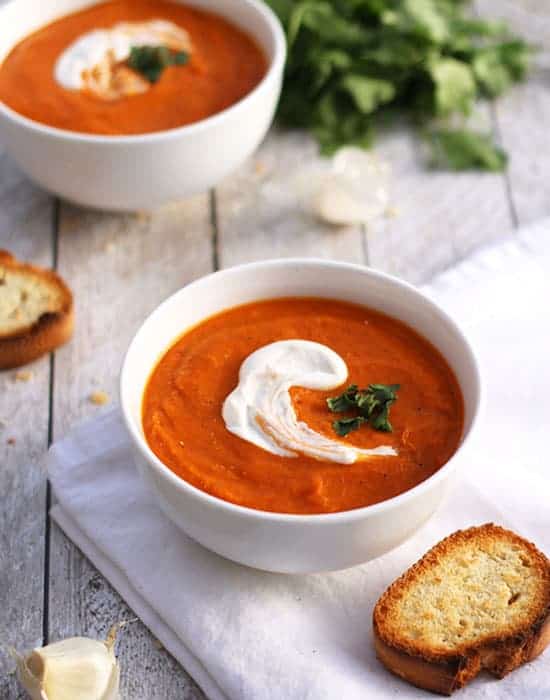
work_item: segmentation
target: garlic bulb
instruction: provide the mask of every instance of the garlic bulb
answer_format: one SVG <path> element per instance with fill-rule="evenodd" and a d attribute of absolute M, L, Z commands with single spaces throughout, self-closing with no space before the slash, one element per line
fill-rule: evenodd
<path fill-rule="evenodd" d="M 82 637 L 76 637 L 56 642 L 41 648 L 36 648 L 26 657 L 17 656 L 18 678 L 32 700 L 119 700 L 119 668 L 114 652 L 114 646 L 119 625 L 113 626 L 105 642 Z"/>

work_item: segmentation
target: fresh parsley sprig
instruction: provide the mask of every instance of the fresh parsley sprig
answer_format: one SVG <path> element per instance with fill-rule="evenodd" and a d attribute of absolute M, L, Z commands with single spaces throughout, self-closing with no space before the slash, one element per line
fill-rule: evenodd
<path fill-rule="evenodd" d="M 330 411 L 338 413 L 355 410 L 359 415 L 334 421 L 332 425 L 335 432 L 340 436 L 344 437 L 351 432 L 359 429 L 363 424 L 368 423 L 376 430 L 387 432 L 392 432 L 392 426 L 389 420 L 390 407 L 396 400 L 400 385 L 370 384 L 367 389 L 359 390 L 357 384 L 352 384 L 339 396 L 327 398 L 327 405 Z"/>
<path fill-rule="evenodd" d="M 460 0 L 265 0 L 279 16 L 287 33 L 288 54 L 278 116 L 280 122 L 291 127 L 306 128 L 316 137 L 324 154 L 331 154 L 343 145 L 371 146 L 375 129 L 403 116 L 430 131 L 428 146 L 434 149 L 433 165 L 454 170 L 478 169 L 495 171 L 505 169 L 507 159 L 491 136 L 456 127 L 456 115 L 469 115 L 478 97 L 496 98 L 526 76 L 534 49 L 501 22 L 475 17 L 467 10 L 470 3 Z"/>
<path fill-rule="evenodd" d="M 186 64 L 189 57 L 187 52 L 183 51 L 174 51 L 163 45 L 156 46 L 146 45 L 132 46 L 130 52 L 127 63 L 130 68 L 139 73 L 151 83 L 156 83 L 166 67 L 174 65 L 180 66 Z"/>

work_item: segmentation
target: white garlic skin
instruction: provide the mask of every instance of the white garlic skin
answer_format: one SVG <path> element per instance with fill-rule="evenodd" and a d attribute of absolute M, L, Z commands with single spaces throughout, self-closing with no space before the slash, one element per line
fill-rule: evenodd
<path fill-rule="evenodd" d="M 362 203 L 350 189 L 348 183 L 335 176 L 331 176 L 324 180 L 313 194 L 310 201 L 310 206 L 313 214 L 322 221 L 337 226 L 351 225 L 368 221 L 371 214 L 370 209 Z"/>
<path fill-rule="evenodd" d="M 342 226 L 358 224 L 369 224 L 382 216 L 389 203 L 389 187 L 390 171 L 389 164 L 377 158 L 374 154 L 355 147 L 344 147 L 339 150 L 330 161 L 317 162 L 304 169 L 296 181 L 296 189 L 300 197 L 303 209 L 323 222 L 336 226 Z"/>
<path fill-rule="evenodd" d="M 70 638 L 33 650 L 28 656 L 19 658 L 17 663 L 18 679 L 32 700 L 119 700 L 119 669 L 114 652 L 114 637 L 110 635 L 107 641 L 99 641 L 81 637 Z"/>

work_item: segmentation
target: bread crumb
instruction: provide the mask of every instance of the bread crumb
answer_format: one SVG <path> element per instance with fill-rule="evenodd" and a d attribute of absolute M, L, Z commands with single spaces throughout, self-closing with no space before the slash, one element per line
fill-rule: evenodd
<path fill-rule="evenodd" d="M 8 438 L 6 442 L 7 442 L 8 445 L 15 445 L 16 443 L 16 439 L 13 437 L 9 437 L 11 438 Z"/>
<path fill-rule="evenodd" d="M 254 166 L 254 171 L 257 176 L 261 176 L 265 174 L 267 172 L 267 168 L 266 164 L 262 161 L 256 161 L 255 165 Z"/>
<path fill-rule="evenodd" d="M 151 217 L 151 215 L 149 211 L 143 210 L 141 210 L 136 212 L 135 216 L 137 221 L 140 222 L 144 223 L 149 221 Z"/>
<path fill-rule="evenodd" d="M 230 206 L 230 213 L 235 215 L 241 212 L 241 211 L 244 207 L 244 203 L 241 201 L 234 201 Z"/>
<path fill-rule="evenodd" d="M 106 392 L 102 391 L 95 391 L 90 394 L 89 399 L 90 402 L 96 405 L 105 405 L 110 402 L 110 397 Z"/>
<path fill-rule="evenodd" d="M 14 373 L 14 381 L 19 382 L 29 382 L 33 377 L 33 372 L 28 370 L 20 370 Z"/>
<path fill-rule="evenodd" d="M 397 218 L 399 215 L 399 210 L 397 207 L 393 206 L 388 206 L 385 211 L 385 217 L 388 218 Z"/>
<path fill-rule="evenodd" d="M 164 647 L 162 643 L 158 639 L 153 637 L 153 644 L 156 649 L 160 651 L 164 650 Z"/>

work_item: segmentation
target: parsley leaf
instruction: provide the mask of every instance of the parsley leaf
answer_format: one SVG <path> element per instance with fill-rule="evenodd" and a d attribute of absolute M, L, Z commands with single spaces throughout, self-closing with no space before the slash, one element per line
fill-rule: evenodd
<path fill-rule="evenodd" d="M 358 110 L 362 113 L 367 114 L 373 112 L 381 105 L 392 100 L 395 95 L 395 89 L 392 83 L 386 80 L 371 78 L 355 74 L 348 74 L 342 80 L 342 87 L 350 94 Z"/>
<path fill-rule="evenodd" d="M 496 170 L 505 168 L 506 156 L 483 136 L 448 137 L 450 120 L 457 115 L 468 114 L 479 97 L 498 97 L 527 74 L 533 50 L 526 42 L 514 36 L 504 23 L 475 17 L 469 12 L 467 0 L 265 0 L 279 16 L 287 33 L 288 53 L 278 119 L 283 125 L 309 129 L 318 140 L 323 154 L 329 155 L 343 145 L 355 145 L 366 148 L 372 145 L 377 127 L 397 115 L 403 115 L 421 128 L 429 130 L 437 120 L 436 136 L 429 141 L 436 150 L 431 164 L 441 168 Z"/>
<path fill-rule="evenodd" d="M 364 423 L 369 423 L 375 430 L 389 432 L 393 431 L 389 418 L 390 406 L 396 401 L 399 385 L 370 384 L 367 388 L 359 391 L 357 385 L 352 384 L 339 396 L 328 398 L 327 403 L 329 410 L 333 412 L 344 412 L 356 409 L 358 416 L 343 419 L 333 422 L 333 428 L 338 435 L 344 436 L 357 429 Z"/>
<path fill-rule="evenodd" d="M 351 409 L 356 406 L 356 395 L 359 387 L 355 384 L 352 384 L 339 396 L 331 398 L 327 398 L 327 404 L 330 411 L 335 412 L 343 412 Z"/>
<path fill-rule="evenodd" d="M 359 429 L 362 424 L 367 420 L 360 416 L 356 416 L 358 417 L 338 420 L 333 422 L 333 429 L 339 436 L 344 437 L 348 435 L 351 432 Z"/>
<path fill-rule="evenodd" d="M 450 27 L 444 11 L 444 4 L 436 0 L 403 0 L 392 4 L 397 8 L 386 10 L 382 15 L 382 22 L 406 33 L 414 33 L 430 41 L 437 43 L 443 42 L 449 37 Z"/>
<path fill-rule="evenodd" d="M 127 63 L 130 68 L 139 73 L 151 83 L 156 83 L 159 79 L 164 69 L 171 65 L 185 65 L 189 57 L 186 51 L 174 51 L 163 45 L 157 46 L 141 45 L 143 46 L 131 46 L 130 53 Z"/>
<path fill-rule="evenodd" d="M 447 116 L 455 112 L 461 112 L 467 114 L 470 110 L 477 92 L 476 83 L 471 68 L 465 63 L 453 58 L 439 58 L 430 63 L 430 73 L 435 85 L 435 111 L 437 115 Z"/>
<path fill-rule="evenodd" d="M 527 73 L 531 51 L 522 41 L 510 41 L 495 47 L 481 49 L 474 55 L 472 66 L 476 79 L 483 90 L 488 96 L 493 97 L 501 95 L 516 81 L 523 79 Z"/>
<path fill-rule="evenodd" d="M 428 139 L 432 146 L 432 166 L 437 167 L 444 167 L 451 170 L 458 171 L 467 170 L 473 168 L 490 172 L 498 172 L 505 169 L 507 161 L 507 155 L 501 148 L 495 145 L 490 135 L 467 130 L 438 129 L 428 133 Z"/>

